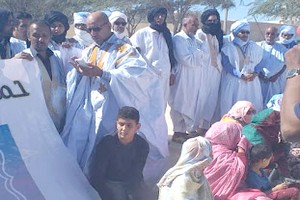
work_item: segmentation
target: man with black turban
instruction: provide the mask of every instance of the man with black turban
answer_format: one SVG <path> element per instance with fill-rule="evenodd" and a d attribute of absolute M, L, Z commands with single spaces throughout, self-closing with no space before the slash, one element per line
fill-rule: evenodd
<path fill-rule="evenodd" d="M 52 40 L 49 45 L 50 49 L 53 50 L 59 50 L 59 45 L 60 45 L 64 42 L 68 42 L 68 40 L 66 37 L 67 31 L 68 31 L 70 26 L 69 25 L 67 16 L 62 13 L 58 11 L 51 11 L 45 15 L 44 20 L 50 25 L 52 36 Z"/>
<path fill-rule="evenodd" d="M 139 50 L 139 51 L 147 61 L 148 67 L 157 69 L 156 71 L 160 73 L 159 77 L 161 84 L 153 89 L 160 95 L 158 99 L 156 99 L 156 106 L 150 114 L 159 113 L 155 110 L 165 109 L 168 101 L 171 80 L 171 70 L 172 66 L 175 65 L 175 59 L 173 54 L 172 37 L 170 32 L 166 25 L 167 11 L 165 8 L 159 7 L 155 7 L 149 11 L 147 18 L 150 24 L 149 26 L 139 30 L 130 38 L 131 44 Z M 147 184 L 151 184 L 158 181 L 164 172 L 163 160 L 168 156 L 168 153 L 161 154 L 155 147 L 150 152 L 144 171 L 144 179 Z M 168 133 L 164 126 L 156 126 L 160 135 L 154 136 L 158 138 L 153 145 L 156 147 L 168 143 Z M 160 124 L 166 124 L 165 119 L 162 115 L 160 119 Z M 155 167 L 155 171 L 151 170 Z M 172 77 L 176 77 L 173 74 Z"/>
<path fill-rule="evenodd" d="M 169 90 L 171 70 L 176 62 L 173 52 L 172 37 L 170 31 L 167 27 L 166 20 L 167 16 L 167 12 L 166 8 L 160 7 L 155 7 L 148 12 L 147 19 L 151 26 L 138 30 L 130 39 L 132 45 L 137 48 L 140 52 L 149 62 L 153 66 L 157 69 L 161 71 L 162 75 L 163 88 L 164 102 L 164 106 L 166 106 L 169 94 Z"/>
<path fill-rule="evenodd" d="M 11 46 L 9 41 L 13 31 L 13 15 L 11 11 L 6 10 L 2 8 L 0 8 L 0 57 L 1 57 L 0 59 L 7 59 L 12 57 L 12 51 Z"/>
<path fill-rule="evenodd" d="M 206 131 L 215 120 L 219 120 L 219 116 L 214 116 L 214 114 L 218 115 L 217 107 L 218 103 L 218 94 L 220 83 L 222 67 L 221 62 L 221 58 L 220 51 L 222 47 L 223 43 L 223 32 L 221 29 L 220 15 L 216 9 L 208 9 L 201 14 L 201 19 L 202 27 L 196 33 L 195 37 L 201 41 L 203 46 L 207 49 L 208 56 L 201 60 L 203 67 L 201 68 L 200 83 L 200 94 L 201 98 L 200 105 L 197 116 L 196 125 L 198 128 L 196 135 L 204 135 Z M 214 117 L 218 119 L 214 120 Z"/>

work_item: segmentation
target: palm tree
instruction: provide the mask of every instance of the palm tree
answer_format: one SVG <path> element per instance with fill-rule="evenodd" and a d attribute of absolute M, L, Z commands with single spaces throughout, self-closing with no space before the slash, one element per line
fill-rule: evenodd
<path fill-rule="evenodd" d="M 224 33 L 227 33 L 227 27 L 228 15 L 229 9 L 233 8 L 234 6 L 235 8 L 235 5 L 233 1 L 231 0 L 224 0 L 222 4 L 221 5 L 222 10 L 224 10 L 224 14 L 223 29 Z"/>

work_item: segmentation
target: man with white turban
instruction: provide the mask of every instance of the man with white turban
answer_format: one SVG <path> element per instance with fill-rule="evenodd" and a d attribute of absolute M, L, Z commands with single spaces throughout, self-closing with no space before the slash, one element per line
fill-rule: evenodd
<path fill-rule="evenodd" d="M 292 26 L 287 25 L 283 25 L 282 27 L 281 25 L 279 32 L 280 30 L 279 39 L 279 43 L 284 45 L 288 50 L 297 44 L 295 40 L 295 36 L 296 32 L 294 27 Z"/>
<path fill-rule="evenodd" d="M 117 11 L 113 11 L 115 12 L 112 12 L 109 18 L 109 22 L 111 23 L 112 27 L 112 31 L 119 39 L 123 40 L 128 43 L 130 43 L 130 41 L 128 37 L 127 37 L 125 32 L 125 28 L 127 24 L 127 17 L 124 13 Z"/>
<path fill-rule="evenodd" d="M 86 26 L 86 22 L 87 16 L 91 13 L 87 12 L 78 12 L 73 14 L 74 20 L 74 29 L 75 35 L 73 38 L 72 42 L 74 46 L 74 47 L 82 49 L 86 48 L 94 42 L 91 36 L 87 31 Z"/>
<path fill-rule="evenodd" d="M 220 106 L 221 116 L 228 112 L 228 111 L 232 106 L 235 102 L 243 100 L 249 101 L 253 103 L 258 111 L 262 110 L 263 106 L 263 98 L 261 92 L 261 88 L 259 80 L 257 76 L 258 72 L 261 71 L 260 63 L 262 59 L 263 51 L 255 42 L 249 40 L 250 26 L 248 22 L 243 20 L 235 22 L 231 27 L 231 42 L 225 43 L 223 47 L 221 52 L 223 69 L 221 83 L 220 95 L 220 99 L 221 105 Z"/>
<path fill-rule="evenodd" d="M 278 28 L 271 26 L 266 29 L 265 34 L 265 40 L 257 43 L 263 50 L 263 58 L 261 62 L 263 66 L 262 70 L 259 75 L 264 103 L 262 104 L 265 106 L 274 94 L 284 93 L 283 92 L 286 80 L 286 71 L 284 54 L 287 52 L 287 48 L 275 41 L 278 36 Z"/>

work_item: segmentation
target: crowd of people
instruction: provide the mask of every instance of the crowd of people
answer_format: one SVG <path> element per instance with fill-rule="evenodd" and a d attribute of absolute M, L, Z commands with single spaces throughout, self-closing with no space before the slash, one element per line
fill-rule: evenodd
<path fill-rule="evenodd" d="M 197 14 L 187 14 L 182 21 L 182 30 L 173 36 L 167 26 L 167 8 L 155 7 L 149 10 L 147 18 L 150 25 L 139 30 L 129 38 L 126 34 L 127 16 L 119 11 L 113 11 L 109 16 L 102 11 L 73 13 L 75 34 L 71 39 L 66 36 L 70 26 L 67 16 L 59 11 L 50 11 L 41 19 L 32 21 L 32 16 L 25 12 L 13 13 L 5 9 L 0 8 L 0 51 L 1 59 L 25 59 L 37 63 L 39 67 L 41 84 L 45 101 L 50 116 L 65 145 L 76 160 L 84 173 L 103 200 L 136 200 L 147 199 L 147 187 L 156 182 L 159 189 L 159 200 L 210 199 L 220 200 L 235 199 L 299 199 L 300 165 L 299 136 L 293 134 L 293 127 L 299 125 L 300 112 L 299 99 L 299 87 L 291 84 L 300 73 L 300 62 L 292 62 L 292 56 L 300 51 L 290 53 L 285 57 L 286 51 L 296 45 L 295 30 L 292 26 L 285 25 L 278 28 L 270 25 L 265 31 L 265 40 L 257 42 L 250 40 L 251 26 L 246 20 L 237 21 L 231 25 L 230 34 L 225 36 L 222 30 L 220 15 L 216 9 L 205 10 L 199 20 Z M 167 124 L 165 113 L 168 103 L 171 109 L 170 113 L 173 124 L 172 141 L 183 144 L 180 157 L 176 165 L 166 172 L 163 164 L 169 156 Z M 290 99 L 283 97 L 284 116 L 293 109 L 290 121 L 295 125 L 285 125 L 283 136 L 280 132 L 280 122 L 285 120 L 280 111 L 283 92 L 295 95 Z M 268 179 L 268 171 L 277 170 L 281 172 L 276 184 Z M 285 138 L 295 140 L 292 145 Z M 285 91 L 286 83 L 290 87 Z"/>

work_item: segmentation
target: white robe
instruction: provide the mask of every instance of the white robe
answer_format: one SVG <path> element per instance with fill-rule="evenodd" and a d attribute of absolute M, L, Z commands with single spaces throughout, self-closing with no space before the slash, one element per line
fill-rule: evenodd
<path fill-rule="evenodd" d="M 169 92 L 170 88 L 169 86 L 169 82 L 171 67 L 169 56 L 169 50 L 165 39 L 163 36 L 163 34 L 149 27 L 147 27 L 137 31 L 134 35 L 131 36 L 130 41 L 132 46 L 140 48 L 140 52 L 148 62 L 150 64 L 155 68 L 162 72 L 160 77 L 162 81 L 163 85 L 162 89 L 164 97 L 164 106 L 166 107 L 169 96 Z"/>
<path fill-rule="evenodd" d="M 33 48 L 29 48 L 24 50 L 24 52 L 29 53 L 34 59 L 38 64 L 40 71 L 40 79 L 46 104 L 50 115 L 59 133 L 61 132 L 64 126 L 65 121 L 66 109 L 66 78 L 64 69 L 60 54 L 58 51 L 53 51 L 53 55 L 49 57 L 50 62 L 51 66 L 52 80 L 51 80 L 45 67 L 41 60 L 37 56 L 37 51 Z"/>
<path fill-rule="evenodd" d="M 146 139 L 150 146 L 149 157 L 165 157 L 168 155 L 167 128 L 164 118 L 164 109 L 162 106 L 162 96 L 160 92 L 161 83 L 156 72 L 147 67 L 146 62 L 136 50 L 128 44 L 112 35 L 109 39 L 98 48 L 97 57 L 97 61 L 101 61 L 104 73 L 102 77 L 93 77 L 81 76 L 74 69 L 71 73 L 68 86 L 68 95 L 70 104 L 67 112 L 66 125 L 62 133 L 62 137 L 65 143 L 80 164 L 84 169 L 93 149 L 95 143 L 100 140 L 107 134 L 112 134 L 115 130 L 116 119 L 118 110 L 123 106 L 133 106 L 139 110 L 141 117 L 140 121 L 142 125 L 139 133 Z M 85 62 L 89 62 L 94 45 L 83 51 L 83 58 Z M 105 87 L 105 91 L 98 91 L 101 85 Z"/>
<path fill-rule="evenodd" d="M 212 36 L 211 42 L 212 46 L 210 50 L 207 35 L 200 28 L 196 33 L 195 37 L 201 41 L 206 48 L 207 56 L 201 60 L 202 64 L 200 81 L 201 79 L 200 88 L 200 95 L 199 104 L 200 106 L 198 110 L 198 120 L 197 118 L 199 128 L 208 129 L 212 123 L 214 113 L 218 107 L 219 99 L 219 90 L 221 78 L 222 67 L 221 60 L 221 56 L 219 52 L 219 44 L 216 36 Z"/>
<path fill-rule="evenodd" d="M 27 46 L 26 41 L 12 37 L 10 39 L 11 50 L 12 52 L 12 56 L 16 55 L 16 54 L 21 52 L 26 49 L 27 49 Z"/>
<path fill-rule="evenodd" d="M 221 81 L 221 87 L 220 107 L 222 116 L 228 112 L 231 108 L 237 101 L 246 100 L 251 102 L 255 105 L 255 109 L 259 112 L 263 109 L 263 99 L 261 91 L 261 86 L 257 75 L 254 80 L 250 82 L 247 82 L 223 70 Z M 247 61 L 240 71 L 239 66 L 241 65 L 238 51 L 239 51 L 238 47 L 231 42 L 225 43 L 222 50 L 225 55 L 229 57 L 230 62 L 235 68 L 236 74 L 242 75 L 248 73 L 253 73 L 255 66 L 259 64 L 262 59 L 263 53 L 262 49 L 258 46 L 255 42 L 249 41 L 245 56 Z"/>
<path fill-rule="evenodd" d="M 284 54 L 285 54 L 287 50 L 283 45 L 278 43 L 274 43 L 273 45 L 269 45 L 264 41 L 256 43 L 263 49 L 263 61 L 264 65 L 263 70 L 263 74 L 268 78 L 269 78 L 277 74 L 283 68 L 285 63 Z M 262 92 L 264 103 L 263 102 L 264 108 L 268 102 L 273 96 L 273 95 L 283 93 L 284 88 L 285 86 L 286 74 L 284 71 L 278 78 L 275 82 L 267 81 L 260 79 L 262 90 Z"/>
<path fill-rule="evenodd" d="M 175 68 L 176 74 L 175 72 L 176 79 L 175 84 L 171 88 L 169 103 L 171 107 L 171 117 L 173 121 L 174 127 L 174 132 L 183 132 L 190 131 L 188 132 L 196 131 L 197 125 L 196 116 L 201 112 L 199 104 L 203 98 L 201 94 L 200 86 L 201 82 L 201 76 L 203 65 L 202 60 L 206 58 L 208 54 L 205 54 L 205 47 L 195 38 L 190 38 L 185 32 L 181 31 L 173 37 L 174 51 L 175 57 L 177 61 L 177 64 Z"/>

